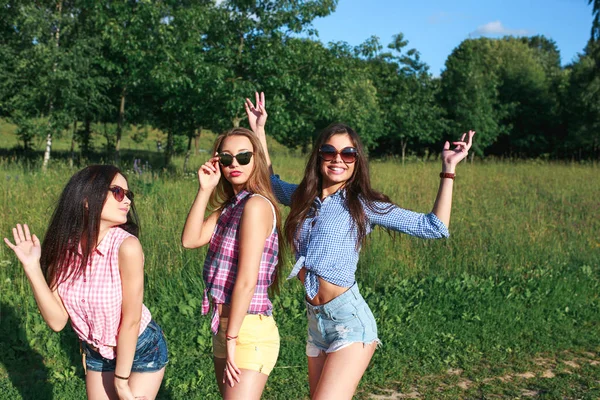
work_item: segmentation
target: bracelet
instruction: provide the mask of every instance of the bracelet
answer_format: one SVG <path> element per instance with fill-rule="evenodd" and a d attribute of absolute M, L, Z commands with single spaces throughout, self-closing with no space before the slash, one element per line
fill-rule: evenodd
<path fill-rule="evenodd" d="M 128 380 L 129 378 L 129 376 L 126 377 L 120 376 L 115 373 L 114 376 L 115 378 L 123 380 Z"/>
<path fill-rule="evenodd" d="M 239 337 L 237 336 L 231 336 L 226 334 L 226 340 L 228 341 L 233 340 L 235 340 Z"/>
<path fill-rule="evenodd" d="M 444 178 L 448 178 L 454 180 L 456 175 L 457 174 L 453 173 L 441 172 L 439 176 L 443 179 Z"/>

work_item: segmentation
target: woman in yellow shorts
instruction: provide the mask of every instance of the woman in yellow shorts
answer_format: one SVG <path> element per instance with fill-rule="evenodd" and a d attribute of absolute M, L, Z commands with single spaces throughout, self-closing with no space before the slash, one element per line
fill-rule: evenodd
<path fill-rule="evenodd" d="M 214 156 L 199 168 L 199 190 L 187 218 L 182 236 L 182 243 L 185 248 L 196 248 L 209 244 L 203 274 L 206 287 L 204 294 L 203 315 L 209 311 L 209 294 L 212 302 L 212 320 L 214 367 L 222 398 L 259 399 L 278 356 L 280 343 L 278 330 L 272 315 L 272 305 L 268 296 L 268 288 L 277 288 L 280 259 L 279 249 L 280 215 L 270 188 L 269 172 L 263 150 L 256 136 L 248 129 L 236 128 L 219 136 L 216 140 L 213 151 Z M 205 212 L 209 204 L 214 211 L 204 219 Z"/>

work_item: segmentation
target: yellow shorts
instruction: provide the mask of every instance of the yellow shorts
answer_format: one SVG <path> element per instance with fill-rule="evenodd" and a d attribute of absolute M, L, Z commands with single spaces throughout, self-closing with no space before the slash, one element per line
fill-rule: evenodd
<path fill-rule="evenodd" d="M 280 345 L 280 340 L 277 326 L 272 316 L 248 314 L 245 317 L 239 332 L 237 342 L 235 354 L 235 363 L 238 368 L 257 371 L 268 376 L 275 366 L 278 357 Z M 217 358 L 226 358 L 226 334 L 228 322 L 228 318 L 221 316 L 220 321 L 218 334 L 213 336 L 213 355 Z"/>

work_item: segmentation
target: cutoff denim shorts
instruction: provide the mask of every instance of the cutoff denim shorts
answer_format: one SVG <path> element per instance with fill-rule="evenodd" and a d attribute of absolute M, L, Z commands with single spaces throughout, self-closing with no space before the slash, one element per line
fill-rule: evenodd
<path fill-rule="evenodd" d="M 143 332 L 139 335 L 134 356 L 131 372 L 156 372 L 163 368 L 169 361 L 166 341 L 162 330 L 154 320 L 151 320 Z M 82 341 L 81 346 L 85 356 L 85 362 L 87 370 L 99 372 L 114 372 L 116 367 L 116 358 L 111 360 L 105 358 L 86 342 Z"/>
<path fill-rule="evenodd" d="M 366 345 L 374 343 L 381 344 L 377 334 L 377 328 L 375 319 L 369 307 L 359 291 L 358 286 L 355 282 L 347 291 L 325 304 L 316 306 L 306 302 L 308 323 L 308 336 L 305 354 L 309 357 L 318 357 L 322 351 L 329 353 L 340 350 L 356 342 L 360 342 Z"/>

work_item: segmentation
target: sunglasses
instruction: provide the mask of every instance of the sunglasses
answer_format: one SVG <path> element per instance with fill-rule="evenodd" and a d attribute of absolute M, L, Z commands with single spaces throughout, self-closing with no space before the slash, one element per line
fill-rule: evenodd
<path fill-rule="evenodd" d="M 219 160 L 222 165 L 226 167 L 232 165 L 234 157 L 240 165 L 248 165 L 252 157 L 253 153 L 249 151 L 244 151 L 246 152 L 241 152 L 235 155 L 233 155 L 226 153 L 218 153 Z"/>
<path fill-rule="evenodd" d="M 321 146 L 319 150 L 319 154 L 321 158 L 325 161 L 332 161 L 336 158 L 339 153 L 343 162 L 348 164 L 356 162 L 357 156 L 357 149 L 353 147 L 346 147 L 338 151 L 334 146 L 325 144 Z"/>
<path fill-rule="evenodd" d="M 119 186 L 114 186 L 109 188 L 109 190 L 113 195 L 116 201 L 120 202 L 124 200 L 125 196 L 131 201 L 133 201 L 134 195 L 132 191 L 128 190 L 125 189 Z"/>

